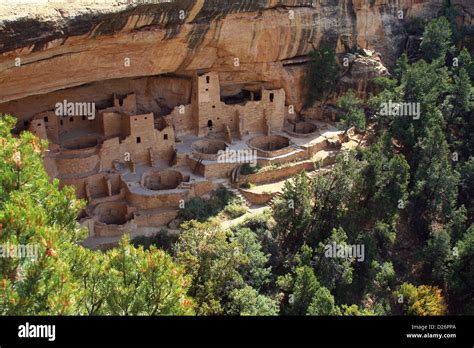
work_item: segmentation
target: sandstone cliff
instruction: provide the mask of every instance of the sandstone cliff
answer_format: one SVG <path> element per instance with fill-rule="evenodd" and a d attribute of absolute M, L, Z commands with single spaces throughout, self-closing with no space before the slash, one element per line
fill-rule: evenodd
<path fill-rule="evenodd" d="M 213 70 L 220 72 L 223 94 L 232 94 L 238 85 L 262 84 L 270 88 L 284 88 L 288 97 L 288 102 L 301 109 L 302 83 L 306 55 L 312 48 L 326 44 L 334 46 L 339 54 L 355 48 L 367 48 L 380 53 L 383 62 L 390 65 L 404 48 L 407 35 L 404 28 L 407 18 L 417 16 L 427 18 L 434 17 L 440 10 L 445 0 L 236 0 L 183 0 L 143 5 L 107 5 L 106 0 L 101 0 L 98 5 L 84 6 L 79 2 L 71 5 L 42 5 L 26 7 L 23 15 L 15 5 L 0 5 L 0 112 L 15 112 L 18 117 L 27 117 L 43 108 L 51 108 L 58 98 L 67 97 L 73 99 L 109 98 L 115 87 L 125 93 L 134 86 L 139 89 L 138 96 L 164 91 L 163 101 L 150 102 L 146 97 L 138 106 L 162 113 L 166 109 L 187 101 L 190 87 L 188 77 L 192 71 Z M 460 5 L 465 22 L 471 22 L 471 7 Z M 164 75 L 170 78 L 157 82 L 154 76 Z"/>

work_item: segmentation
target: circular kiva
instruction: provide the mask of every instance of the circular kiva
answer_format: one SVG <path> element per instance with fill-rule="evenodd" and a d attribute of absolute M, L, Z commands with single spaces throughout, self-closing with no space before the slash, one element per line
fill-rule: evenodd
<path fill-rule="evenodd" d="M 267 158 L 274 157 L 286 154 L 292 151 L 292 149 L 290 146 L 290 139 L 284 136 L 278 135 L 270 135 L 268 136 L 258 136 L 251 139 L 248 143 L 249 147 L 255 149 L 257 152 L 258 156 Z"/>
<path fill-rule="evenodd" d="M 177 188 L 183 180 L 183 175 L 179 171 L 171 170 L 151 170 L 144 173 L 141 180 L 141 186 L 147 189 L 155 191 L 162 190 L 168 190 Z"/>
<path fill-rule="evenodd" d="M 114 202 L 106 202 L 98 205 L 94 210 L 93 214 L 98 220 L 100 222 L 107 225 L 123 225 L 127 223 L 132 218 L 132 214 L 128 214 L 128 209 L 126 203 Z"/>
<path fill-rule="evenodd" d="M 294 137 L 301 138 L 309 137 L 315 135 L 315 134 L 318 130 L 318 126 L 316 124 L 309 122 L 301 121 L 303 122 L 298 122 L 290 124 L 289 125 L 285 127 L 285 132 L 289 134 Z"/>
<path fill-rule="evenodd" d="M 220 151 L 225 151 L 228 145 L 224 141 L 216 140 L 199 140 L 195 142 L 190 146 L 195 157 L 205 160 L 217 160 L 218 155 Z"/>

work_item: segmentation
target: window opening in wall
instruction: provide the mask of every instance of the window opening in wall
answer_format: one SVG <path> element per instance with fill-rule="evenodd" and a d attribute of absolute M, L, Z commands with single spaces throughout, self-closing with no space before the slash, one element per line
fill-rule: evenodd
<path fill-rule="evenodd" d="M 137 143 L 141 143 L 141 137 L 137 137 L 136 140 Z"/>
<path fill-rule="evenodd" d="M 164 140 L 168 140 L 168 134 L 164 134 Z"/>
<path fill-rule="evenodd" d="M 206 83 L 209 84 L 210 82 L 210 76 L 206 76 Z"/>
<path fill-rule="evenodd" d="M 61 118 L 60 123 L 60 125 L 63 125 L 63 120 Z"/>
<path fill-rule="evenodd" d="M 254 92 L 254 101 L 261 101 L 262 97 L 262 96 L 261 92 Z"/>
<path fill-rule="evenodd" d="M 274 93 L 270 93 L 269 97 L 270 95 L 270 102 L 273 102 L 274 100 Z"/>
<path fill-rule="evenodd" d="M 212 120 L 208 120 L 207 125 L 210 129 L 211 128 L 213 127 L 213 123 Z"/>
<path fill-rule="evenodd" d="M 73 122 L 73 117 L 70 117 L 69 120 L 71 122 Z"/>
<path fill-rule="evenodd" d="M 48 122 L 48 118 L 46 115 L 44 118 L 44 122 Z"/>
<path fill-rule="evenodd" d="M 37 126 L 41 126 L 41 123 L 38 123 Z"/>
<path fill-rule="evenodd" d="M 86 120 L 86 116 L 82 116 L 82 120 Z"/>
<path fill-rule="evenodd" d="M 225 103 L 229 105 L 238 104 L 244 105 L 246 102 L 251 101 L 260 101 L 261 99 L 261 93 L 260 91 L 256 91 L 254 92 L 249 90 L 243 89 L 238 93 L 233 95 L 229 95 L 225 96 L 222 93 L 221 96 L 220 101 Z"/>
<path fill-rule="evenodd" d="M 24 123 L 23 123 L 26 128 L 29 124 L 29 121 L 24 121 Z"/>

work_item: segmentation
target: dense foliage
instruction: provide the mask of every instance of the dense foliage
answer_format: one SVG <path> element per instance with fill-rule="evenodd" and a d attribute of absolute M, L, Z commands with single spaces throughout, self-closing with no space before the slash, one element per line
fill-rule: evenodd
<path fill-rule="evenodd" d="M 229 191 L 224 188 L 219 188 L 213 193 L 209 199 L 205 199 L 201 197 L 192 198 L 190 201 L 186 202 L 178 214 L 178 218 L 184 221 L 194 220 L 201 221 L 205 221 L 210 218 L 218 216 L 220 214 L 224 214 L 232 219 L 242 215 L 246 212 L 246 208 L 241 200 Z"/>
<path fill-rule="evenodd" d="M 312 105 L 315 101 L 322 100 L 329 94 L 339 73 L 339 67 L 333 50 L 328 47 L 320 47 L 322 48 L 312 50 L 309 54 L 310 61 L 307 74 L 305 75 L 306 97 L 305 104 L 308 106 Z"/>

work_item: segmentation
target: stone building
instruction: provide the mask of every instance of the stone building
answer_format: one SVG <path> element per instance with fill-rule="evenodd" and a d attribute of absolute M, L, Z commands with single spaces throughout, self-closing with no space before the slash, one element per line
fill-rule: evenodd
<path fill-rule="evenodd" d="M 111 106 L 96 110 L 94 105 L 70 105 L 64 100 L 63 112 L 70 107 L 75 111 L 60 116 L 57 109 L 39 113 L 28 123 L 29 130 L 41 138 L 49 139 L 49 151 L 44 160 L 46 169 L 51 176 L 59 179 L 61 184 L 74 186 L 78 197 L 86 199 L 88 203 L 83 223 L 89 227 L 91 237 L 103 237 L 118 236 L 126 232 L 134 233 L 141 227 L 163 226 L 173 220 L 184 202 L 212 191 L 224 180 L 235 181 L 236 171 L 243 164 L 242 160 L 221 161 L 219 155 L 222 151 L 250 153 L 255 158 L 245 157 L 245 163 L 257 163 L 264 166 L 273 163 L 288 163 L 306 159 L 325 147 L 325 140 L 313 143 L 309 140 L 318 136 L 317 127 L 310 123 L 288 127 L 290 120 L 286 119 L 285 93 L 283 89 L 269 90 L 264 88 L 249 90 L 241 89 L 237 95 L 222 97 L 218 72 L 194 74 L 190 105 L 177 105 L 169 115 L 159 116 L 150 113 L 138 114 L 136 96 L 133 92 L 121 99 L 114 95 Z M 89 111 L 81 114 L 76 110 Z"/>
<path fill-rule="evenodd" d="M 220 92 L 219 77 L 217 73 L 211 72 L 196 77 L 197 85 L 196 92 L 193 96 L 193 101 L 196 108 L 197 124 L 197 136 L 205 136 L 211 131 L 224 132 L 228 126 L 231 132 L 246 133 L 263 133 L 268 134 L 273 131 L 281 131 L 284 125 L 285 105 L 285 93 L 283 89 L 275 90 L 267 90 L 263 89 L 258 93 L 249 91 L 246 98 L 242 97 L 233 103 L 222 101 Z"/>

